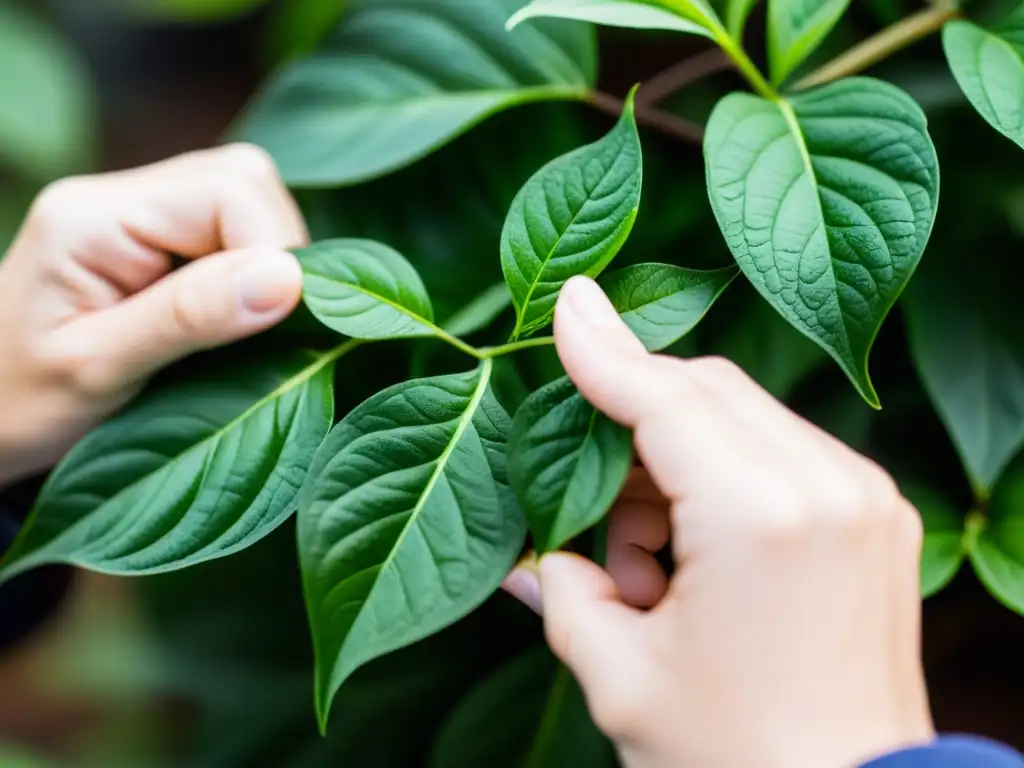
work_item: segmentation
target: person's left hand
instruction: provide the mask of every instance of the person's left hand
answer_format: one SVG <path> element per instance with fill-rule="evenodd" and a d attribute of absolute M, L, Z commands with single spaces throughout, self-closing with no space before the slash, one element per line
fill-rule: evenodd
<path fill-rule="evenodd" d="M 185 155 L 142 169 L 59 181 L 40 194 L 0 267 L 0 485 L 51 467 L 88 430 L 133 397 L 156 370 L 191 353 L 228 343 L 266 329 L 287 317 L 300 300 L 302 277 L 296 258 L 285 251 L 308 242 L 305 224 L 268 155 L 253 146 L 237 145 Z M 172 271 L 172 255 L 195 260 L 183 268 Z"/>

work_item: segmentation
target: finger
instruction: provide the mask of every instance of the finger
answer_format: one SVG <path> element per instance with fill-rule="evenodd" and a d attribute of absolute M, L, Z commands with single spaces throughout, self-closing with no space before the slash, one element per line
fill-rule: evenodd
<path fill-rule="evenodd" d="M 67 331 L 89 341 L 89 358 L 96 361 L 97 377 L 112 389 L 146 378 L 162 367 L 195 352 L 226 344 L 262 331 L 283 320 L 295 307 L 300 299 L 302 283 L 301 270 L 294 255 L 280 251 L 250 250 L 218 254 L 188 265 L 147 289 L 104 311 L 83 316 L 67 326 Z"/>
<path fill-rule="evenodd" d="M 638 608 L 650 608 L 659 603 L 666 594 L 668 586 L 667 576 L 654 554 L 667 545 L 670 535 L 669 511 L 666 504 L 660 505 L 629 502 L 619 504 L 610 516 L 607 537 L 606 570 L 616 583 L 623 602 Z"/>
<path fill-rule="evenodd" d="M 540 584 L 535 555 L 531 553 L 528 557 L 524 558 L 503 581 L 501 588 L 539 615 L 542 611 Z"/>

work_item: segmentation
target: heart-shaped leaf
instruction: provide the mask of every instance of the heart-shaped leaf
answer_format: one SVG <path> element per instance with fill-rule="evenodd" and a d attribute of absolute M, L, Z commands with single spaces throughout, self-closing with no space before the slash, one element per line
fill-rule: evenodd
<path fill-rule="evenodd" d="M 593 30 L 584 26 L 542 23 L 508 33 L 504 23 L 523 3 L 517 0 L 351 0 L 339 24 L 312 55 L 285 66 L 251 106 L 234 133 L 267 149 L 274 156 L 286 181 L 296 186 L 335 186 L 359 183 L 415 162 L 496 112 L 527 102 L 558 99 L 586 99 L 595 80 L 596 58 Z"/>
<path fill-rule="evenodd" d="M 526 515 L 538 554 L 555 550 L 599 522 L 615 502 L 630 472 L 633 456 L 632 436 L 630 431 L 608 419 L 582 397 L 568 378 L 562 378 L 543 387 L 531 395 L 516 413 L 508 445 L 508 467 L 509 481 Z"/>
<path fill-rule="evenodd" d="M 510 420 L 490 391 L 491 361 L 487 360 L 474 372 L 405 382 L 392 387 L 365 401 L 336 426 L 318 453 L 301 496 L 298 533 L 302 573 L 316 656 L 316 705 L 322 728 L 335 693 L 352 672 L 371 660 L 437 632 L 469 613 L 497 589 L 520 553 L 525 536 L 525 522 L 506 483 L 505 446 Z"/>
<path fill-rule="evenodd" d="M 998 484 L 985 518 L 979 513 L 968 514 L 964 539 L 968 555 L 979 578 L 993 595 L 1012 610 L 1024 615 L 1024 473 L 1013 472 Z"/>
<path fill-rule="evenodd" d="M 769 67 L 773 84 L 778 85 L 821 44 L 847 10 L 850 0 L 768 0 L 768 51 Z"/>
<path fill-rule="evenodd" d="M 577 274 L 598 275 L 616 255 L 628 237 L 637 215 L 642 185 L 642 157 L 631 92 L 619 122 L 604 138 L 553 160 L 536 173 L 517 194 L 508 213 L 501 237 L 501 265 L 518 314 L 513 339 L 532 333 L 550 323 L 558 294 L 565 281 Z"/>
<path fill-rule="evenodd" d="M 3 561 L 0 580 L 42 564 L 67 563 L 102 573 L 137 575 L 165 572 L 235 553 L 258 541 L 290 516 L 310 462 L 330 429 L 333 418 L 333 363 L 350 345 L 322 354 L 263 355 L 257 359 L 229 360 L 187 380 L 151 389 L 128 409 L 84 438 L 55 470 L 40 493 L 33 514 Z"/>
<path fill-rule="evenodd" d="M 879 328 L 917 266 L 931 232 L 938 200 L 939 180 L 936 152 L 926 129 L 925 115 L 909 96 L 894 86 L 868 78 L 848 78 L 791 98 L 771 101 L 743 93 L 730 94 L 715 107 L 708 126 L 705 148 L 709 194 L 715 216 L 732 253 L 752 284 L 792 325 L 828 351 L 871 405 L 879 405 L 868 371 L 868 355 Z"/>
<path fill-rule="evenodd" d="M 964 518 L 943 495 L 925 486 L 910 485 L 902 489 L 904 494 L 914 505 L 921 515 L 925 533 L 921 557 L 921 595 L 926 598 L 935 594 L 947 585 L 958 572 L 965 558 L 964 537 Z"/>
<path fill-rule="evenodd" d="M 612 768 L 617 764 L 611 744 L 592 722 L 582 693 L 569 671 L 544 648 L 528 652 L 504 665 L 467 694 L 442 729 L 430 762 L 430 768 L 523 768 L 562 768 L 570 764 L 591 768 Z"/>
<path fill-rule="evenodd" d="M 649 351 L 659 351 L 673 344 L 693 329 L 735 277 L 738 271 L 732 267 L 716 270 L 692 270 L 665 264 L 650 263 L 634 265 L 603 276 L 600 284 L 626 324 L 640 339 Z"/>
<path fill-rule="evenodd" d="M 529 18 L 557 18 L 578 20 L 606 26 L 675 31 L 713 37 L 712 31 L 717 23 L 717 17 L 712 9 L 701 0 L 687 0 L 671 6 L 667 3 L 660 3 L 656 0 L 534 0 L 511 17 L 507 26 L 511 29 Z"/>
<path fill-rule="evenodd" d="M 1024 7 L 1020 7 L 1004 22 L 990 31 L 966 20 L 954 20 L 944 26 L 942 36 L 946 57 L 957 83 L 970 102 L 988 123 L 1005 136 L 1024 148 Z"/>

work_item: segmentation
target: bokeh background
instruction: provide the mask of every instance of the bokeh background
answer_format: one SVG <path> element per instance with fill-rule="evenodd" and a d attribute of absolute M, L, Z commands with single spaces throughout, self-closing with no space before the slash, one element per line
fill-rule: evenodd
<path fill-rule="evenodd" d="M 0 589 L 0 610 L 20 610 L 33 631 L 0 655 L 0 766 L 112 766 L 385 765 L 381 745 L 432 725 L 408 701 L 408 687 L 395 692 L 369 674 L 344 695 L 350 717 L 326 746 L 314 735 L 308 650 L 288 525 L 245 555 L 169 577 L 124 581 L 48 568 Z M 49 181 L 67 174 L 128 168 L 220 142 L 233 119 L 270 71 L 288 57 L 304 50 L 341 10 L 342 0 L 0 0 L 0 252 L 8 243 L 34 194 Z M 1024 746 L 1024 619 L 997 604 L 965 568 L 951 587 L 925 604 L 925 656 L 937 722 L 942 730 L 980 733 Z M 501 655 L 475 644 L 472 621 L 448 637 L 446 655 L 407 653 L 396 661 L 438 707 Z M 614 33 L 605 43 L 606 90 L 621 92 L 635 71 L 656 72 L 679 52 Z M 894 77 L 931 111 L 958 110 L 963 102 L 946 70 L 907 65 Z M 533 619 L 499 595 L 485 610 L 490 636 L 513 645 L 535 630 Z M 698 152 L 687 148 L 679 162 L 694 167 L 689 182 L 677 184 L 675 225 L 706 217 Z M 876 23 L 880 15 L 903 13 L 912 3 L 877 0 L 855 5 L 853 24 L 839 33 L 854 36 Z M 671 107 L 696 118 L 710 107 L 710 92 L 696 87 Z M 886 436 L 891 453 L 898 453 L 908 422 L 896 420 Z M 940 464 L 952 455 L 947 440 L 932 418 L 924 428 L 935 430 Z M 607 65 L 618 57 L 630 64 L 629 76 Z M 15 491 L 28 501 L 34 491 L 30 484 Z M 978 128 L 985 141 L 1003 140 Z M 37 616 L 23 606 L 45 607 Z"/>

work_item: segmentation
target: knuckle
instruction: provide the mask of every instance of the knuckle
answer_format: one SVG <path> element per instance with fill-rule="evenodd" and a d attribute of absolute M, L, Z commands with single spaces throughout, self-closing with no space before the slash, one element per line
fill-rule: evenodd
<path fill-rule="evenodd" d="M 689 362 L 690 370 L 710 381 L 740 381 L 746 379 L 747 375 L 740 366 L 727 358 L 721 356 L 713 355 L 694 359 Z"/>
<path fill-rule="evenodd" d="M 628 741 L 638 738 L 643 730 L 645 719 L 645 708 L 650 705 L 645 702 L 646 689 L 642 689 L 632 680 L 623 680 L 617 676 L 602 683 L 587 700 L 592 719 L 601 731 L 618 741 Z"/>
<path fill-rule="evenodd" d="M 35 366 L 47 380 L 58 382 L 62 387 L 88 398 L 101 398 L 109 396 L 120 389 L 121 383 L 117 372 L 112 364 L 87 344 L 79 343 L 71 344 L 54 343 L 35 345 L 33 353 Z"/>
<path fill-rule="evenodd" d="M 91 198 L 88 181 L 83 177 L 70 177 L 49 183 L 36 197 L 29 212 L 28 223 L 46 227 L 66 221 L 70 211 L 74 211 L 76 207 Z"/>
<path fill-rule="evenodd" d="M 257 145 L 245 142 L 230 144 L 222 150 L 224 157 L 238 172 L 261 181 L 271 181 L 276 183 L 279 177 L 276 163 L 268 151 Z"/>
<path fill-rule="evenodd" d="M 200 292 L 189 288 L 188 281 L 181 280 L 174 283 L 171 291 L 168 335 L 173 338 L 199 338 L 207 333 L 210 325 L 206 320 L 206 308 Z"/>

